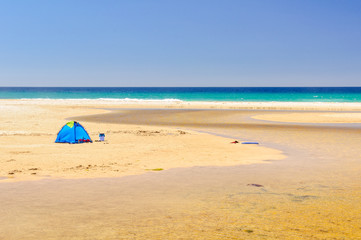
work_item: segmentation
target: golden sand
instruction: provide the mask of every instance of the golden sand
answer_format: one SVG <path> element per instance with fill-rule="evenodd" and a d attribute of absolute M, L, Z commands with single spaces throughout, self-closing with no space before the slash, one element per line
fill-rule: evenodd
<path fill-rule="evenodd" d="M 93 105 L 75 102 L 61 102 L 11 101 L 1 101 L 1 162 L 4 169 L 0 186 L 0 239 L 293 239 L 361 239 L 361 179 L 361 129 L 358 123 L 360 104 L 346 105 L 343 109 L 342 104 L 270 104 L 256 103 L 252 105 L 220 103 L 204 105 L 205 110 L 200 110 L 201 106 L 188 103 L 150 104 L 131 104 L 138 109 L 128 109 L 130 105 L 99 102 Z M 99 132 L 105 132 L 107 142 L 75 145 L 53 143 L 58 129 L 70 118 L 81 122 L 95 139 Z M 251 145 L 229 144 L 235 139 L 242 141 L 260 141 L 260 146 Z M 102 107 L 121 109 L 115 111 L 101 110 Z M 44 180 L 36 181 L 15 181 L 20 180 Z M 200 132 L 211 132 L 217 136 Z M 11 174 L 7 171 L 20 170 Z"/>
<path fill-rule="evenodd" d="M 235 140 L 192 131 L 186 131 L 162 127 L 126 125 L 103 123 L 81 122 L 88 131 L 93 140 L 98 139 L 99 133 L 105 133 L 107 141 L 82 144 L 58 144 L 54 143 L 57 134 L 61 127 L 69 120 L 78 120 L 74 116 L 106 113 L 110 111 L 99 109 L 102 105 L 85 106 L 63 105 L 14 104 L 10 101 L 0 107 L 0 139 L 1 163 L 0 176 L 8 178 L 1 181 L 34 180 L 45 178 L 78 178 L 101 177 L 116 177 L 144 173 L 150 171 L 158 171 L 173 168 L 199 166 L 227 166 L 258 163 L 268 160 L 279 160 L 285 157 L 279 150 L 253 145 L 230 144 Z"/>

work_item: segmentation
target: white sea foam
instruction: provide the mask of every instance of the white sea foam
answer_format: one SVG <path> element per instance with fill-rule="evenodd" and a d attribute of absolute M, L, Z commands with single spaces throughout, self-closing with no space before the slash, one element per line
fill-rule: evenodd
<path fill-rule="evenodd" d="M 100 98 L 98 99 L 94 99 L 97 100 L 112 101 L 129 102 L 183 102 L 182 100 L 178 99 L 145 99 L 127 98 L 121 98 L 123 99 L 115 98 Z"/>
<path fill-rule="evenodd" d="M 9 103 L 12 105 L 28 104 L 49 105 L 65 104 L 80 105 L 94 105 L 98 104 L 103 105 L 114 105 L 135 104 L 155 104 L 159 105 L 166 104 L 180 104 L 185 102 L 179 99 L 145 99 L 123 98 L 106 98 L 90 99 L 86 98 L 76 99 L 60 99 L 38 98 L 21 98 L 23 99 L 4 100 L 0 100 L 0 102 L 4 102 Z"/>
<path fill-rule="evenodd" d="M 170 106 L 188 108 L 219 108 L 242 109 L 274 109 L 293 110 L 291 109 L 300 110 L 315 110 L 319 109 L 328 110 L 357 110 L 357 111 L 361 110 L 361 102 L 247 102 L 241 101 L 237 102 L 221 101 L 184 101 L 177 99 L 139 99 L 125 98 L 121 99 L 111 98 L 87 99 L 47 99 L 41 98 L 39 99 L 34 99 L 0 100 L 0 109 L 8 106 L 33 105 L 89 105 L 93 106 L 110 105 L 114 106 L 117 105 L 131 105 L 140 106 L 144 105 L 166 107 Z"/>
<path fill-rule="evenodd" d="M 41 98 L 22 98 L 18 100 L 35 101 L 39 101 L 43 100 L 48 101 L 100 101 L 122 102 L 184 102 L 183 100 L 177 99 L 171 99 L 173 98 L 165 99 L 146 99 L 126 98 L 99 98 L 95 99 L 85 98 L 81 98 L 67 99 L 69 98 L 63 99 Z"/>

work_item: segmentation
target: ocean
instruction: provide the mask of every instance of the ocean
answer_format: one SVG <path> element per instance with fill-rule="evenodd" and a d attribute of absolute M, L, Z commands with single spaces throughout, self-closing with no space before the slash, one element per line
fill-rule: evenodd
<path fill-rule="evenodd" d="M 184 101 L 226 101 L 249 102 L 361 102 L 361 87 L 0 87 L 0 99 L 103 99 L 134 100 L 145 101 L 149 100 Z"/>

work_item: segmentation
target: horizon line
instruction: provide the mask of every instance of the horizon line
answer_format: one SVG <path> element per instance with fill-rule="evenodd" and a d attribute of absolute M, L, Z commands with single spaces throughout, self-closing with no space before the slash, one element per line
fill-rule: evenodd
<path fill-rule="evenodd" d="M 0 86 L 0 88 L 326 88 L 324 87 L 331 88 L 360 88 L 361 86 Z"/>

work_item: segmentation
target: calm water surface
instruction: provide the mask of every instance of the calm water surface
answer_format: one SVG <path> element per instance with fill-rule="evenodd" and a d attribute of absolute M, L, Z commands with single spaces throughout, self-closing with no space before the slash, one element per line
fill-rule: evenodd
<path fill-rule="evenodd" d="M 130 99 L 135 100 L 152 100 L 167 101 L 171 100 L 186 101 L 263 101 L 266 102 L 272 101 L 309 102 L 361 102 L 361 87 L 115 87 L 107 88 L 95 87 L 91 88 L 81 87 L 8 87 L 0 87 L 0 99 L 102 99 L 126 101 Z"/>

